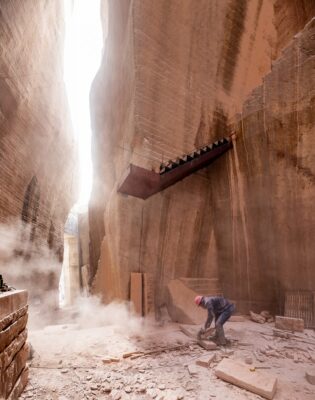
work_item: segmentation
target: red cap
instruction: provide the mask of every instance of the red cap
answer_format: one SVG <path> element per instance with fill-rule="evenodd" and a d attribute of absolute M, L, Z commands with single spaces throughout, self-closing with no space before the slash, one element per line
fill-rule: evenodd
<path fill-rule="evenodd" d="M 195 300 L 196 305 L 198 305 L 199 306 L 202 299 L 202 296 L 198 295 L 197 297 L 196 295 L 194 302 Z"/>

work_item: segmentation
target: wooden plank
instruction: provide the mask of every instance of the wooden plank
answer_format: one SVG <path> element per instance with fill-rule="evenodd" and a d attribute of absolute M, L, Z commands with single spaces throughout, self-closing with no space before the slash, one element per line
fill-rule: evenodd
<path fill-rule="evenodd" d="M 130 295 L 130 299 L 133 304 L 134 308 L 134 311 L 138 314 L 142 316 L 143 315 L 143 311 L 142 290 L 142 282 L 143 280 L 142 273 L 136 273 L 132 272 L 131 274 Z"/>
<path fill-rule="evenodd" d="M 245 389 L 249 391 L 271 400 L 274 396 L 276 391 L 277 383 L 277 379 L 272 375 L 262 371 L 258 370 L 251 370 L 250 367 L 238 361 L 233 360 L 225 358 L 218 364 L 215 370 L 216 376 L 223 380 Z"/>
<path fill-rule="evenodd" d="M 109 364 L 117 362 L 121 361 L 120 360 L 120 358 L 116 357 L 106 357 L 102 359 L 102 362 L 105 364 Z"/>
<path fill-rule="evenodd" d="M 122 357 L 124 358 L 128 358 L 134 355 L 144 354 L 144 352 L 142 351 L 134 351 L 132 352 L 124 353 Z"/>

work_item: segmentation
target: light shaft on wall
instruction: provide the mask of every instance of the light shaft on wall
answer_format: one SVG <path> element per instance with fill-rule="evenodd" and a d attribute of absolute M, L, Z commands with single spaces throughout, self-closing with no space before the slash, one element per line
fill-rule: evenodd
<path fill-rule="evenodd" d="M 89 101 L 89 94 L 92 81 L 100 64 L 102 52 L 103 40 L 100 12 L 100 0 L 64 0 L 66 28 L 66 32 L 64 56 L 64 79 L 66 86 L 72 121 L 75 135 L 78 142 L 80 169 L 80 193 L 78 201 L 78 206 L 86 206 L 89 200 L 91 190 L 92 182 L 91 141 L 91 131 Z"/>

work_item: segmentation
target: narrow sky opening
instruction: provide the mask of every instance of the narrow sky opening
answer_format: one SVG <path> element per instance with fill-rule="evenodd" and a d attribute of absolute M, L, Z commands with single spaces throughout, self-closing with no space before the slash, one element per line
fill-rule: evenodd
<path fill-rule="evenodd" d="M 91 139 L 91 130 L 89 100 L 89 94 L 92 82 L 96 74 L 100 64 L 103 44 L 103 38 L 100 13 L 100 0 L 64 0 L 66 28 L 64 59 L 64 79 L 66 86 L 71 115 L 72 122 L 75 135 L 78 141 L 80 169 L 80 192 L 78 203 L 79 208 L 87 206 L 91 192 L 92 182 Z"/>

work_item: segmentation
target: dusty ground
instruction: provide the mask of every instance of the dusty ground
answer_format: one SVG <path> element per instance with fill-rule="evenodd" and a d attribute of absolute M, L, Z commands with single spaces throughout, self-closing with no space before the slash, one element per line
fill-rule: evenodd
<path fill-rule="evenodd" d="M 216 399 L 220 400 L 261 399 L 261 397 L 222 381 L 214 376 L 214 368 L 223 357 L 244 360 L 248 356 L 252 357 L 254 365 L 268 367 L 266 371 L 278 377 L 278 388 L 274 400 L 314 400 L 315 387 L 305 380 L 305 370 L 315 367 L 315 332 L 311 329 L 297 335 L 298 339 L 283 339 L 272 336 L 274 324 L 261 325 L 247 320 L 243 322 L 231 322 L 226 324 L 226 333 L 228 338 L 233 339 L 230 347 L 215 350 L 216 360 L 209 368 L 198 367 L 198 375 L 189 375 L 188 366 L 195 363 L 196 359 L 209 353 L 181 332 L 177 324 L 168 323 L 162 327 L 150 323 L 144 327 L 139 325 L 138 329 L 124 329 L 122 324 L 84 329 L 80 325 L 70 324 L 49 326 L 43 329 L 30 332 L 29 339 L 35 351 L 34 356 L 30 364 L 30 381 L 22 397 L 26 399 L 57 399 L 61 400 L 72 399 L 163 399 L 167 400 L 178 399 Z M 138 350 L 153 350 L 160 347 L 172 347 L 186 344 L 188 346 L 158 354 L 154 354 L 132 360 L 122 358 L 123 353 Z M 102 361 L 109 357 L 116 357 L 120 360 L 107 364 Z M 86 320 L 87 327 L 90 321 Z"/>

